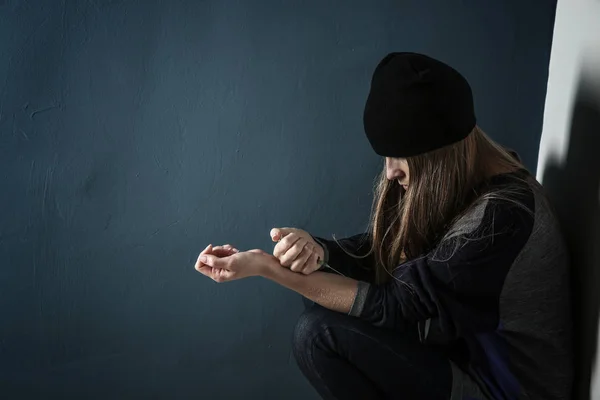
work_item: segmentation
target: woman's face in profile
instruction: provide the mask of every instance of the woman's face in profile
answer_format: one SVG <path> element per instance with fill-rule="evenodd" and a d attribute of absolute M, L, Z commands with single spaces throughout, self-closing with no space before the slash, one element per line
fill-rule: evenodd
<path fill-rule="evenodd" d="M 386 176 L 388 180 L 396 180 L 406 190 L 409 184 L 409 169 L 408 164 L 405 158 L 399 158 L 385 157 L 386 172 Z"/>

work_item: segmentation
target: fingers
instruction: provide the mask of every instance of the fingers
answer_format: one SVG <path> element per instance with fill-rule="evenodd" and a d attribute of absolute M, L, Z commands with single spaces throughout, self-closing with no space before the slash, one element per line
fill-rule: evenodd
<path fill-rule="evenodd" d="M 273 241 L 276 242 L 280 241 L 284 237 L 294 232 L 295 228 L 274 228 L 270 230 L 270 235 Z"/>
<path fill-rule="evenodd" d="M 213 268 L 212 277 L 213 280 L 218 283 L 226 282 L 234 279 L 235 272 L 220 268 Z"/>
<path fill-rule="evenodd" d="M 221 246 L 217 246 L 213 247 L 211 252 L 209 253 L 215 255 L 219 257 L 226 257 L 234 254 L 239 253 L 239 250 L 235 248 L 228 244 L 227 245 Z"/>
<path fill-rule="evenodd" d="M 200 263 L 204 264 L 210 267 L 223 269 L 230 270 L 229 265 L 230 261 L 228 257 L 226 258 L 221 258 L 216 256 L 212 254 L 201 254 L 198 259 Z"/>
<path fill-rule="evenodd" d="M 211 251 L 212 247 L 212 244 L 209 244 L 199 255 L 194 268 L 200 272 L 200 268 L 201 268 L 206 265 L 201 261 L 201 257 L 205 254 L 207 254 Z"/>
<path fill-rule="evenodd" d="M 278 242 L 273 250 L 273 254 L 279 261 L 282 266 L 290 268 L 290 270 L 307 274 L 311 273 L 320 268 L 319 257 L 322 257 L 316 244 L 309 234 L 301 230 L 294 228 L 273 228 L 270 233 L 272 240 Z"/>
<path fill-rule="evenodd" d="M 300 255 L 304 250 L 309 241 L 303 238 L 298 238 L 290 248 L 282 254 L 279 258 L 281 265 L 288 267 L 290 267 Z M 285 246 L 280 242 L 278 246 L 280 245 Z M 282 239 L 286 240 L 287 238 Z"/>
<path fill-rule="evenodd" d="M 220 268 L 215 268 L 207 266 L 202 267 L 198 269 L 198 273 L 199 272 L 215 281 L 215 282 L 220 283 L 232 280 L 234 277 L 234 272 L 230 271 Z"/>
<path fill-rule="evenodd" d="M 223 246 L 225 248 L 231 250 L 236 253 L 240 251 L 231 245 L 229 244 L 227 244 Z"/>
<path fill-rule="evenodd" d="M 235 253 L 239 252 L 239 250 L 229 244 L 225 244 L 227 245 L 219 246 L 215 246 L 214 245 L 213 250 L 218 250 L 216 249 L 229 251 Z"/>
<path fill-rule="evenodd" d="M 317 252 L 313 251 L 310 256 L 305 265 L 305 267 L 302 271 L 303 274 L 307 275 L 317 270 L 322 266 L 319 262 L 319 256 Z"/>
<path fill-rule="evenodd" d="M 297 241 L 301 240 L 302 238 L 301 236 L 295 233 L 290 233 L 282 238 L 276 245 L 273 251 L 273 255 L 281 260 L 281 257 L 287 253 Z M 299 248 L 297 253 L 298 255 L 302 248 Z"/>
<path fill-rule="evenodd" d="M 229 244 L 221 246 L 213 246 L 210 243 L 200 254 L 195 265 L 195 269 L 202 274 L 210 278 L 216 282 L 223 282 L 233 280 L 235 276 L 235 272 L 228 269 L 230 260 L 227 257 L 240 252 L 240 251 Z"/>
<path fill-rule="evenodd" d="M 308 244 L 306 244 L 298 255 L 298 256 L 294 258 L 290 265 L 290 270 L 294 272 L 301 272 L 307 267 L 306 263 L 312 254 L 312 247 Z M 289 252 L 285 254 L 287 255 Z"/>
<path fill-rule="evenodd" d="M 227 257 L 239 252 L 239 250 L 228 244 L 221 246 L 213 246 L 210 243 L 200 254 L 196 263 L 195 268 L 197 269 L 205 264 L 200 261 L 200 255 L 211 254 L 219 258 L 223 257 Z"/>
<path fill-rule="evenodd" d="M 294 262 L 290 268 L 291 271 L 302 273 L 307 275 L 319 269 L 321 265 L 319 261 L 320 257 L 319 253 L 312 244 L 309 243 L 305 248 L 305 250 L 298 259 Z"/>

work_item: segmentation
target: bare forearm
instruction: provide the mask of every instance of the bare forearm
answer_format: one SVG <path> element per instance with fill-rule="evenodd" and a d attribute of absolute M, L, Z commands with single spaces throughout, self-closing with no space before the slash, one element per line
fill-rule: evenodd
<path fill-rule="evenodd" d="M 349 313 L 355 298 L 357 290 L 358 281 L 346 277 L 324 272 L 314 272 L 309 275 L 293 272 L 280 266 L 266 269 L 262 275 L 266 278 L 271 280 L 298 293 L 324 307 L 336 311 L 344 313 Z"/>

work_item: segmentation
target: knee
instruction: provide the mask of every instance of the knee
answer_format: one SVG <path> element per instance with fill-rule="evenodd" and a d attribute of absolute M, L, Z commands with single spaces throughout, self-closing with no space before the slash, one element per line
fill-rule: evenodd
<path fill-rule="evenodd" d="M 335 318 L 335 313 L 320 306 L 314 306 L 307 309 L 299 318 L 295 327 L 293 337 L 293 350 L 296 356 L 309 352 L 316 340 L 326 332 L 327 327 L 331 325 L 331 321 Z"/>

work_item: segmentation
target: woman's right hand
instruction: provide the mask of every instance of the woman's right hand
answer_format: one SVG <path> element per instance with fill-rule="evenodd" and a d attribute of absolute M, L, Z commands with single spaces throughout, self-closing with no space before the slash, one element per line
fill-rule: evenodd
<path fill-rule="evenodd" d="M 270 233 L 271 237 L 274 242 L 278 242 L 273 251 L 273 255 L 277 258 L 282 266 L 287 267 L 292 271 L 302 273 L 307 275 L 317 270 L 321 267 L 324 256 L 324 249 L 316 242 L 309 233 L 303 230 L 295 228 L 273 228 Z"/>

